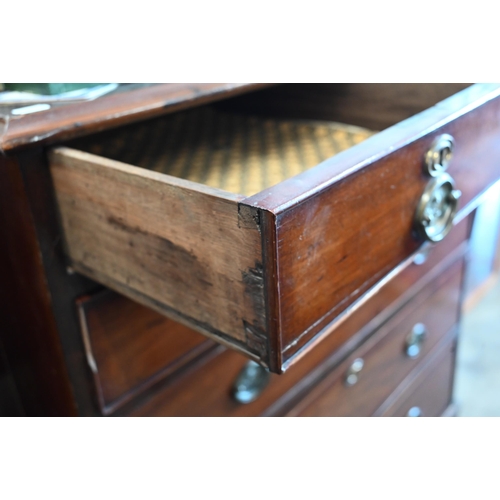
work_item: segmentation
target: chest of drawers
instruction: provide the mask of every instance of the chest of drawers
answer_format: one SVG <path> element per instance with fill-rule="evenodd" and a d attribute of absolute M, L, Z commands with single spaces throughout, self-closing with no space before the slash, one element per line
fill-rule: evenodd
<path fill-rule="evenodd" d="M 7 279 L 3 289 L 3 347 L 22 412 L 31 414 L 128 415 L 439 415 L 449 409 L 467 243 L 480 195 L 500 177 L 500 88 L 495 85 L 210 85 L 159 85 L 39 114 L 9 126 L 2 136 L 2 200 L 4 245 L 2 263 Z"/>

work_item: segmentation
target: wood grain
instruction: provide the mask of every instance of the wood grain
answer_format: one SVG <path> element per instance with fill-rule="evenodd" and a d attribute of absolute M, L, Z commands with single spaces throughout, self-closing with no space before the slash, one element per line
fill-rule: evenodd
<path fill-rule="evenodd" d="M 399 384 L 419 363 L 457 322 L 459 311 L 460 285 L 463 271 L 463 261 L 459 261 L 442 274 L 438 279 L 431 283 L 358 349 L 328 377 L 312 391 L 308 396 L 290 415 L 311 416 L 370 416 L 389 396 Z M 421 355 L 414 359 L 407 357 L 404 350 L 406 338 L 416 323 L 423 323 L 429 331 L 422 347 Z M 344 382 L 347 369 L 357 357 L 364 359 L 364 366 L 360 374 L 358 383 L 348 388 Z"/>
<path fill-rule="evenodd" d="M 454 370 L 455 349 L 456 343 L 454 337 L 440 345 L 436 349 L 422 364 L 418 373 L 409 383 L 404 383 L 400 390 L 395 394 L 396 398 L 391 398 L 378 409 L 374 416 L 393 417 L 401 417 L 408 416 L 408 411 L 413 407 L 420 408 L 422 417 L 430 417 L 447 416 L 446 411 L 452 400 L 452 390 Z"/>
<path fill-rule="evenodd" d="M 416 250 L 421 243 L 412 235 L 413 218 L 418 203 L 427 181 L 422 174 L 420 163 L 410 163 L 407 168 L 400 168 L 405 159 L 393 154 L 388 161 L 376 163 L 369 168 L 336 184 L 326 192 L 310 198 L 307 202 L 287 211 L 276 219 L 279 292 L 281 311 L 281 335 L 284 359 L 290 358 L 301 346 L 359 298 Z"/>
<path fill-rule="evenodd" d="M 265 89 L 256 94 L 249 94 L 222 101 L 216 105 L 226 110 L 266 116 L 334 121 L 365 127 L 374 130 L 382 130 L 419 113 L 469 86 L 471 84 L 455 83 L 327 83 L 316 84 L 288 84 Z"/>
<path fill-rule="evenodd" d="M 38 145 L 52 144 L 57 141 L 66 140 L 99 131 L 203 104 L 269 86 L 268 84 L 206 83 L 195 84 L 172 83 L 161 84 L 102 97 L 93 101 L 67 105 L 20 117 L 0 116 L 0 149 L 5 152 Z"/>
<path fill-rule="evenodd" d="M 77 302 L 88 363 L 94 375 L 97 395 L 102 413 L 108 415 L 128 401 L 161 380 L 173 376 L 182 368 L 217 345 L 198 333 L 151 310 L 108 289 L 92 296 L 83 297 Z"/>
<path fill-rule="evenodd" d="M 402 305 L 412 300 L 413 296 L 429 283 L 438 278 L 441 272 L 467 253 L 468 246 L 467 239 L 470 233 L 471 216 L 463 220 L 453 229 L 445 240 L 436 245 L 430 245 L 414 253 L 410 258 L 397 268 L 395 273 L 391 273 L 390 277 L 379 284 L 354 305 L 349 308 L 324 330 L 322 335 L 317 336 L 304 346 L 287 366 L 292 367 L 304 356 L 321 344 L 323 338 L 336 337 L 339 345 L 343 344 L 340 351 L 348 354 L 361 343 L 360 341 L 398 310 Z M 421 262 L 423 252 L 425 256 L 425 262 Z"/>
<path fill-rule="evenodd" d="M 46 282 L 44 269 L 34 225 L 30 204 L 17 159 L 0 156 L 0 341 L 3 346 L 12 377 L 20 397 L 20 403 L 23 413 L 29 416 L 71 416 L 76 414 L 76 406 L 69 381 L 53 312 L 51 298 Z"/>
<path fill-rule="evenodd" d="M 51 152 L 50 161 L 70 265 L 76 270 L 142 303 L 195 327 L 204 333 L 266 362 L 268 357 L 267 341 L 261 334 L 265 324 L 263 302 L 261 238 L 257 226 L 241 222 L 238 213 L 238 197 L 171 177 L 66 148 L 59 148 Z"/>

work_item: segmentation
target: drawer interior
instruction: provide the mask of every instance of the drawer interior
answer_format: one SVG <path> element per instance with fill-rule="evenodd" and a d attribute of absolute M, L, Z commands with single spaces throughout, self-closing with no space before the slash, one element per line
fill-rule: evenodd
<path fill-rule="evenodd" d="M 349 148 L 362 142 L 380 130 L 418 112 L 461 89 L 463 85 L 442 86 L 438 85 L 412 86 L 378 85 L 330 85 L 316 86 L 278 86 L 231 99 L 218 104 L 198 107 L 113 131 L 75 143 L 71 146 L 87 152 L 150 170 L 185 179 L 240 195 L 251 196 L 305 171 Z"/>
<path fill-rule="evenodd" d="M 370 137 L 374 132 L 367 129 L 336 122 L 283 119 L 257 116 L 217 109 L 213 106 L 204 106 L 115 131 L 88 141 L 82 141 L 74 146 L 87 152 L 147 169 L 185 179 L 241 195 L 250 196 L 309 169 Z"/>

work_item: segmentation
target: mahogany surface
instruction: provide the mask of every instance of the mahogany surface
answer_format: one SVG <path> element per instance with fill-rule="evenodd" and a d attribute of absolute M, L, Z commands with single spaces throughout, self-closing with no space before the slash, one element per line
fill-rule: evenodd
<path fill-rule="evenodd" d="M 0 151 L 8 152 L 35 145 L 47 144 L 80 136 L 90 133 L 172 112 L 246 92 L 269 86 L 268 84 L 220 84 L 215 83 L 195 84 L 171 83 L 156 85 L 109 95 L 88 102 L 69 104 L 37 113 L 16 117 L 0 113 Z"/>
<path fill-rule="evenodd" d="M 0 294 L 0 340 L 3 345 L 13 379 L 19 393 L 23 410 L 28 415 L 76 415 L 76 408 L 67 374 L 67 370 L 61 348 L 50 295 L 46 285 L 44 270 L 27 194 L 16 159 L 0 156 L 0 272 L 1 279 Z"/>
<path fill-rule="evenodd" d="M 172 376 L 185 365 L 214 347 L 214 343 L 192 330 L 116 293 L 106 290 L 92 296 L 81 298 L 78 303 L 82 332 L 86 348 L 87 357 L 93 371 L 99 403 L 104 414 L 108 414 L 139 393 L 165 377 Z"/>
<path fill-rule="evenodd" d="M 379 131 L 417 114 L 471 85 L 464 83 L 421 84 L 403 83 L 311 83 L 309 84 L 289 84 L 282 86 L 273 86 L 254 95 L 243 95 L 218 102 L 217 106 L 229 110 L 265 116 L 333 121 L 365 127 L 369 129 Z"/>
<path fill-rule="evenodd" d="M 375 416 L 394 417 L 408 416 L 409 409 L 417 406 L 421 411 L 421 417 L 437 417 L 442 415 L 447 416 L 447 409 L 450 404 L 450 397 L 453 383 L 455 351 L 456 343 L 452 340 L 445 343 L 437 349 L 435 353 L 428 359 L 418 375 L 398 397 L 387 402 L 376 412 Z"/>
<path fill-rule="evenodd" d="M 367 342 L 363 346 L 352 353 L 347 360 L 338 367 L 333 374 L 315 388 L 294 411 L 291 415 L 314 416 L 370 416 L 397 387 L 401 381 L 410 373 L 456 323 L 458 319 L 459 302 L 463 265 L 463 261 L 459 261 L 443 273 L 423 290 L 403 309 L 394 316 Z M 416 358 L 409 358 L 404 351 L 406 338 L 416 323 L 423 323 L 428 329 L 427 336 L 423 343 L 421 354 Z M 345 386 L 345 373 L 355 358 L 364 358 L 364 366 L 359 376 L 359 381 L 351 387 Z"/>

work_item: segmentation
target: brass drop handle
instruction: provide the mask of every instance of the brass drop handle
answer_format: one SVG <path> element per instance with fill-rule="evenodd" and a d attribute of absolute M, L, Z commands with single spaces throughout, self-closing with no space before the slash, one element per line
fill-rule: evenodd
<path fill-rule="evenodd" d="M 356 358 L 352 363 L 348 369 L 346 373 L 345 380 L 345 385 L 349 387 L 354 385 L 358 382 L 360 374 L 364 366 L 364 360 L 361 358 Z"/>
<path fill-rule="evenodd" d="M 414 223 L 418 236 L 423 239 L 432 242 L 439 242 L 448 234 L 453 225 L 453 220 L 456 214 L 458 207 L 458 202 L 462 194 L 459 190 L 455 188 L 455 184 L 451 176 L 443 172 L 439 177 L 433 177 L 426 187 L 418 205 L 415 215 Z"/>
<path fill-rule="evenodd" d="M 458 202 L 462 194 L 460 190 L 456 189 L 454 179 L 445 172 L 453 155 L 454 141 L 452 136 L 445 134 L 435 139 L 425 157 L 425 170 L 431 177 L 420 199 L 414 218 L 414 226 L 418 237 L 424 240 L 432 242 L 439 242 L 448 234 L 453 225 L 453 221 L 458 208 Z"/>
<path fill-rule="evenodd" d="M 240 372 L 233 385 L 232 392 L 233 398 L 238 402 L 242 404 L 247 404 L 257 399 L 268 384 L 270 379 L 270 374 L 268 370 L 257 363 L 253 361 L 249 361 Z"/>
<path fill-rule="evenodd" d="M 405 351 L 408 357 L 413 358 L 418 357 L 421 352 L 423 344 L 427 336 L 427 330 L 424 324 L 418 323 L 414 325 L 412 331 L 408 335 L 406 339 L 405 346 Z"/>

